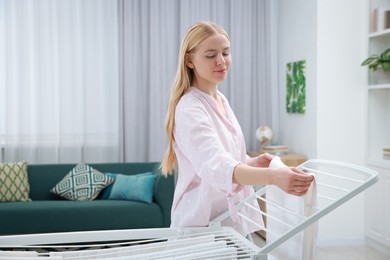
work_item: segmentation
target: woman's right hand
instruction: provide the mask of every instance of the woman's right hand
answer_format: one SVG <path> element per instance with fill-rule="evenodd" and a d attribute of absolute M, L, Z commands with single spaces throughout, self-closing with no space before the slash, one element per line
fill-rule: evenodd
<path fill-rule="evenodd" d="M 314 179 L 314 177 L 294 167 L 283 167 L 277 168 L 272 169 L 272 179 L 271 184 L 278 186 L 280 188 L 286 192 L 293 195 L 300 196 L 306 194 L 309 188 L 311 183 Z"/>

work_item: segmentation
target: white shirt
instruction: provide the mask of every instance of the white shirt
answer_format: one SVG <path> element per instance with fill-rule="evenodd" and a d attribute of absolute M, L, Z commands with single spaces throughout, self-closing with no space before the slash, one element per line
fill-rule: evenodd
<path fill-rule="evenodd" d="M 212 96 L 192 86 L 189 91 L 178 102 L 175 113 L 174 146 L 178 164 L 178 179 L 175 191 L 171 215 L 171 227 L 184 227 L 207 226 L 211 220 L 230 209 L 231 216 L 221 223 L 225 226 L 231 226 L 244 235 L 248 234 L 258 229 L 241 220 L 234 221 L 237 212 L 234 206 L 229 208 L 228 203 L 229 197 L 232 204 L 237 203 L 254 193 L 252 186 L 244 186 L 233 184 L 233 173 L 235 166 L 241 163 L 247 163 L 246 147 L 242 132 L 238 122 L 225 97 L 218 90 L 218 94 L 222 99 L 227 114 L 227 118 L 219 112 L 216 102 Z M 263 225 L 260 213 L 245 207 L 240 211 L 258 224 Z M 258 208 L 258 204 L 254 200 L 253 205 Z"/>

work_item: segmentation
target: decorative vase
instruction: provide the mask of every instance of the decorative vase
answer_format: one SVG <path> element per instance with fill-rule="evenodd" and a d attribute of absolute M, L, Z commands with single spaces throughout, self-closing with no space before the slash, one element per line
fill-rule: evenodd
<path fill-rule="evenodd" d="M 376 83 L 379 84 L 383 84 L 390 83 L 390 71 L 385 72 L 382 68 L 378 68 L 375 72 Z"/>

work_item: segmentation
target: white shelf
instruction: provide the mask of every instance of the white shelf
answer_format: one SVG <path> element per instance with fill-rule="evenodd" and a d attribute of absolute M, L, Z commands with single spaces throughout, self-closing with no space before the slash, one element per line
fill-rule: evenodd
<path fill-rule="evenodd" d="M 388 84 L 373 84 L 368 86 L 369 91 L 370 90 L 381 89 L 390 89 L 390 83 L 386 83 Z"/>
<path fill-rule="evenodd" d="M 380 38 L 384 37 L 385 38 L 390 37 L 390 29 L 385 29 L 387 30 L 383 30 L 379 32 L 370 33 L 369 36 L 369 38 Z"/>
<path fill-rule="evenodd" d="M 374 240 L 379 242 L 381 246 L 390 252 L 390 230 L 388 224 L 390 217 L 390 159 L 384 158 L 383 151 L 384 148 L 390 148 L 390 83 L 382 84 L 372 84 L 376 81 L 373 73 L 369 72 L 367 79 L 367 88 L 365 89 L 366 103 L 365 115 L 366 127 L 366 137 L 365 143 L 366 157 L 365 159 L 366 165 L 375 169 L 379 172 L 380 176 L 379 182 L 366 192 L 365 197 L 366 227 L 365 227 L 368 240 Z M 369 33 L 367 39 L 368 45 L 367 56 L 374 54 L 379 54 L 390 47 L 390 28 L 379 32 Z M 390 0 L 367 0 L 367 16 L 369 27 L 372 28 L 373 19 L 373 9 L 381 7 L 390 7 Z"/>
<path fill-rule="evenodd" d="M 376 84 L 376 79 L 375 75 L 372 71 L 368 70 L 367 86 L 365 95 L 366 97 L 366 143 L 365 147 L 367 154 L 366 162 L 371 165 L 376 166 L 390 170 L 390 160 L 384 159 L 382 153 L 382 149 L 390 146 L 390 82 L 382 84 Z M 367 40 L 368 44 L 367 57 L 373 54 L 379 54 L 390 47 L 390 28 L 370 33 L 369 32 Z M 372 24 L 374 20 L 373 14 L 373 10 L 377 10 L 381 9 L 382 12 L 390 7 L 390 0 L 367 0 L 367 16 L 369 28 L 373 28 Z M 377 18 L 383 13 L 377 13 Z M 381 27 L 378 24 L 377 28 Z"/>

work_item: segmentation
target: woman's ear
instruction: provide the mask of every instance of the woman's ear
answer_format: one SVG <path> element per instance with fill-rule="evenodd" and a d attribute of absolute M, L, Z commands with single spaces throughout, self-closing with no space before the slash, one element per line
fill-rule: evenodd
<path fill-rule="evenodd" d="M 191 63 L 191 58 L 189 54 L 186 54 L 185 58 L 185 62 L 186 66 L 192 69 L 194 68 L 194 66 L 192 62 Z"/>

